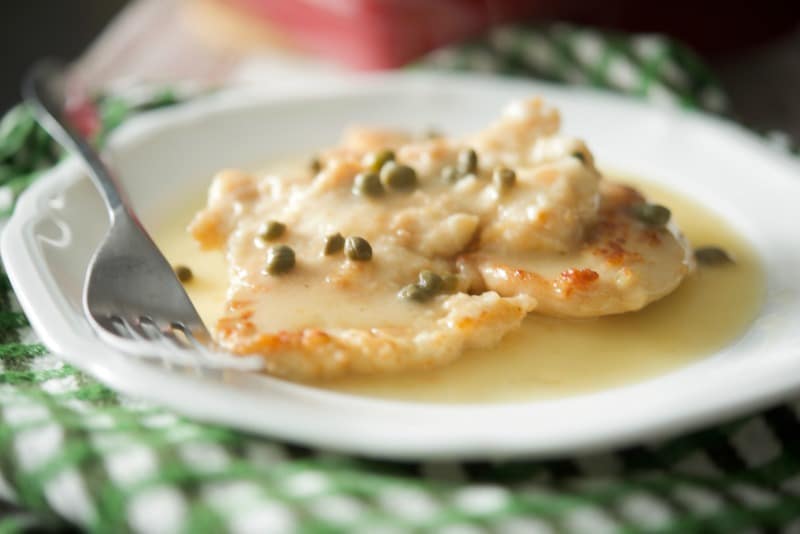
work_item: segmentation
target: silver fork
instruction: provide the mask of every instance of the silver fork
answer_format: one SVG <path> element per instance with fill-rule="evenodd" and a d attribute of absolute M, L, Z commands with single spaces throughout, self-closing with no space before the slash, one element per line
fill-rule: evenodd
<path fill-rule="evenodd" d="M 164 362 L 199 367 L 227 367 L 250 370 L 258 367 L 257 359 L 223 354 L 215 349 L 208 331 L 171 267 L 138 220 L 122 188 L 96 152 L 66 121 L 64 113 L 63 67 L 51 62 L 43 62 L 34 66 L 23 82 L 23 96 L 39 123 L 64 148 L 81 158 L 91 179 L 103 198 L 108 211 L 111 226 L 91 259 L 85 281 L 83 297 L 84 312 L 90 324 L 103 341 L 128 354 L 149 358 L 161 358 Z"/>

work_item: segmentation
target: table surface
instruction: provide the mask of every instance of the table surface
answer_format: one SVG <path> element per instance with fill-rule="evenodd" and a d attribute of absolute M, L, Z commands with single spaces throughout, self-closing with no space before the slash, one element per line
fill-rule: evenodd
<path fill-rule="evenodd" d="M 723 86 L 731 97 L 734 111 L 741 122 L 761 130 L 777 130 L 787 132 L 794 140 L 800 140 L 800 27 L 794 33 L 763 46 L 731 57 L 718 59 L 710 62 L 712 67 L 720 78 Z"/>

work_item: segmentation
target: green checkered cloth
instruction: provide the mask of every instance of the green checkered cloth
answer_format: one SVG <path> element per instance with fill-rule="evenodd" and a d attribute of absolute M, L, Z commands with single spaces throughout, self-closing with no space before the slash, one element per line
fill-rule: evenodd
<path fill-rule="evenodd" d="M 119 395 L 51 353 L 37 341 L 4 276 L 0 280 L 0 495 L 17 504 L 19 513 L 0 521 L 0 531 L 76 526 L 99 532 L 389 532 L 430 531 L 446 533 L 501 532 L 505 533 L 626 531 L 717 532 L 784 529 L 800 533 L 800 403 L 788 403 L 749 417 L 664 442 L 640 445 L 612 453 L 551 461 L 399 463 L 332 454 L 191 421 L 161 407 Z M 726 100 L 710 73 L 684 48 L 659 36 L 624 36 L 556 24 L 545 28 L 501 28 L 480 40 L 432 54 L 422 65 L 533 76 L 621 91 L 654 101 L 725 112 Z M 12 209 L 14 197 L 62 155 L 22 107 L 10 111 L 0 126 L 0 184 L 6 210 Z M 110 97 L 99 100 L 104 134 L 134 113 L 176 101 L 168 91 L 151 101 L 137 103 Z"/>

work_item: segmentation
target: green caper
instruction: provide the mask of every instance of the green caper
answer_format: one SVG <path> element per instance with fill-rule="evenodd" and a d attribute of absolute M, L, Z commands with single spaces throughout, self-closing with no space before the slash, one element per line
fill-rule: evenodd
<path fill-rule="evenodd" d="M 586 161 L 586 157 L 583 152 L 579 151 L 574 151 L 576 152 L 571 153 L 571 156 L 581 161 L 581 163 L 585 163 Z"/>
<path fill-rule="evenodd" d="M 714 246 L 707 246 L 695 249 L 694 254 L 695 258 L 700 264 L 709 265 L 721 265 L 734 263 L 733 260 L 727 252 L 721 248 Z"/>
<path fill-rule="evenodd" d="M 440 138 L 443 136 L 443 133 L 439 130 L 433 127 L 429 127 L 424 133 L 423 137 L 426 139 L 430 140 Z"/>
<path fill-rule="evenodd" d="M 457 170 L 463 175 L 474 173 L 477 171 L 478 165 L 478 157 L 476 151 L 471 148 L 466 148 L 459 151 L 457 162 Z"/>
<path fill-rule="evenodd" d="M 504 167 L 497 167 L 493 173 L 493 181 L 497 189 L 502 191 L 509 189 L 515 185 L 516 181 L 516 173 L 511 169 Z"/>
<path fill-rule="evenodd" d="M 459 180 L 459 175 L 457 170 L 454 166 L 448 165 L 443 167 L 441 171 L 441 176 L 442 180 L 446 183 L 454 183 Z"/>
<path fill-rule="evenodd" d="M 267 254 L 265 272 L 266 274 L 275 275 L 283 274 L 291 270 L 295 265 L 295 253 L 291 247 L 284 245 L 276 245 L 268 249 Z"/>
<path fill-rule="evenodd" d="M 271 220 L 261 225 L 258 231 L 258 237 L 263 240 L 267 241 L 276 239 L 285 233 L 287 227 L 283 223 L 273 220 Z"/>
<path fill-rule="evenodd" d="M 669 209 L 659 204 L 643 203 L 631 206 L 631 215 L 648 226 L 659 227 L 666 225 L 669 221 L 672 214 Z"/>
<path fill-rule="evenodd" d="M 311 171 L 315 174 L 319 173 L 322 170 L 323 166 L 322 162 L 319 157 L 314 157 L 310 160 L 309 165 L 309 167 Z"/>
<path fill-rule="evenodd" d="M 363 164 L 371 172 L 378 173 L 385 164 L 390 161 L 394 161 L 396 156 L 394 151 L 388 149 L 384 149 L 379 151 L 369 153 L 364 157 Z"/>
<path fill-rule="evenodd" d="M 385 188 L 392 191 L 409 192 L 413 190 L 417 185 L 417 175 L 413 168 L 393 162 L 387 162 L 382 168 L 380 174 L 380 179 Z"/>
<path fill-rule="evenodd" d="M 375 172 L 363 172 L 356 175 L 352 191 L 356 195 L 368 197 L 377 197 L 383 194 L 384 190 L 379 177 Z"/>
<path fill-rule="evenodd" d="M 432 294 L 432 295 L 437 293 L 442 289 L 443 281 L 439 275 L 429 270 L 422 270 L 418 276 L 418 286 Z"/>
<path fill-rule="evenodd" d="M 329 235 L 325 238 L 324 251 L 324 255 L 331 255 L 335 254 L 339 252 L 343 249 L 345 241 L 344 237 L 339 233 Z"/>
<path fill-rule="evenodd" d="M 431 299 L 433 296 L 430 292 L 421 287 L 417 284 L 409 284 L 401 289 L 398 293 L 398 297 L 405 300 L 409 300 L 417 302 L 424 302 Z"/>
<path fill-rule="evenodd" d="M 191 281 L 193 277 L 193 273 L 189 267 L 182 265 L 178 265 L 174 267 L 174 271 L 178 279 L 182 282 L 187 282 Z"/>
<path fill-rule="evenodd" d="M 449 293 L 455 292 L 458 288 L 459 283 L 459 279 L 457 275 L 451 273 L 447 273 L 442 276 L 442 292 Z"/>
<path fill-rule="evenodd" d="M 369 261 L 372 257 L 372 249 L 368 241 L 363 238 L 355 236 L 350 236 L 345 239 L 344 250 L 345 254 L 350 260 L 357 261 Z"/>

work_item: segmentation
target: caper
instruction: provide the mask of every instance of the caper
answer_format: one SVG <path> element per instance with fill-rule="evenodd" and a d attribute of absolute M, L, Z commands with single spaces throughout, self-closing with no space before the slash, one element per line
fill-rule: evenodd
<path fill-rule="evenodd" d="M 379 151 L 368 153 L 365 157 L 363 161 L 364 166 L 369 170 L 376 173 L 380 172 L 381 169 L 387 162 L 396 160 L 394 151 L 388 149 L 384 149 Z"/>
<path fill-rule="evenodd" d="M 265 272 L 266 274 L 277 275 L 285 273 L 291 270 L 295 265 L 295 253 L 289 246 L 283 245 L 276 245 L 267 250 L 267 254 Z"/>
<path fill-rule="evenodd" d="M 442 289 L 443 281 L 439 275 L 429 270 L 422 270 L 418 276 L 418 286 L 432 294 L 436 294 Z"/>
<path fill-rule="evenodd" d="M 424 302 L 431 299 L 433 295 L 429 292 L 417 284 L 409 284 L 401 289 L 398 293 L 398 297 L 405 300 L 410 300 L 418 302 Z"/>
<path fill-rule="evenodd" d="M 311 171 L 315 174 L 320 172 L 322 170 L 323 166 L 322 162 L 319 157 L 314 157 L 310 160 L 309 165 L 309 167 Z"/>
<path fill-rule="evenodd" d="M 442 276 L 442 291 L 446 293 L 452 293 L 456 291 L 459 283 L 459 279 L 457 275 L 451 273 L 447 273 Z"/>
<path fill-rule="evenodd" d="M 174 271 L 178 279 L 182 282 L 188 282 L 192 280 L 193 274 L 192 270 L 188 267 L 183 265 L 178 265 L 174 267 Z"/>
<path fill-rule="evenodd" d="M 276 239 L 285 233 L 286 227 L 283 223 L 273 220 L 271 220 L 261 225 L 258 231 L 258 237 L 265 241 Z"/>
<path fill-rule="evenodd" d="M 424 138 L 429 140 L 434 139 L 440 138 L 444 135 L 443 134 L 440 130 L 432 127 L 427 129 L 424 133 Z"/>
<path fill-rule="evenodd" d="M 368 241 L 363 238 L 355 236 L 350 236 L 345 239 L 344 250 L 345 254 L 350 260 L 357 261 L 369 261 L 372 257 L 372 249 Z"/>
<path fill-rule="evenodd" d="M 511 169 L 504 167 L 497 167 L 493 173 L 493 181 L 497 189 L 501 191 L 509 189 L 515 185 L 516 181 L 516 173 Z"/>
<path fill-rule="evenodd" d="M 579 151 L 574 151 L 576 152 L 571 153 L 571 156 L 581 161 L 581 163 L 585 163 L 586 162 L 586 158 L 583 152 Z"/>
<path fill-rule="evenodd" d="M 706 265 L 721 265 L 733 263 L 733 260 L 727 252 L 721 248 L 714 246 L 707 246 L 695 249 L 694 254 L 696 260 L 700 263 Z"/>
<path fill-rule="evenodd" d="M 339 233 L 329 235 L 325 238 L 324 251 L 324 255 L 331 255 L 335 254 L 339 252 L 343 249 L 345 241 L 344 237 Z"/>
<path fill-rule="evenodd" d="M 470 148 L 465 148 L 458 152 L 457 169 L 460 174 L 464 175 L 476 172 L 478 167 L 478 156 L 474 149 Z"/>
<path fill-rule="evenodd" d="M 442 180 L 446 183 L 453 183 L 457 181 L 459 177 L 457 169 L 454 166 L 448 165 L 443 167 L 441 171 L 441 176 Z"/>
<path fill-rule="evenodd" d="M 417 175 L 413 168 L 393 162 L 387 162 L 382 168 L 380 174 L 380 179 L 385 188 L 392 191 L 409 192 L 413 190 L 417 185 Z"/>
<path fill-rule="evenodd" d="M 377 197 L 383 194 L 384 190 L 379 177 L 375 172 L 363 172 L 356 175 L 352 191 L 356 195 L 368 197 Z"/>
<path fill-rule="evenodd" d="M 669 209 L 659 204 L 643 203 L 631 206 L 631 213 L 634 217 L 648 226 L 659 227 L 666 225 L 670 219 L 671 213 Z"/>
<path fill-rule="evenodd" d="M 442 291 L 451 292 L 455 290 L 457 286 L 457 278 L 451 274 L 447 274 L 443 277 L 429 270 L 422 270 L 418 276 L 418 282 L 414 284 L 410 284 L 402 288 L 398 293 L 399 297 L 406 300 L 412 300 L 418 302 L 423 302 L 431 299 Z"/>

